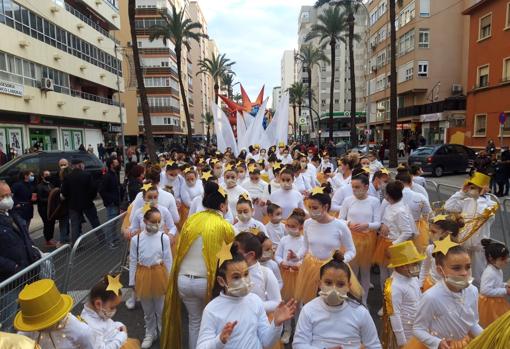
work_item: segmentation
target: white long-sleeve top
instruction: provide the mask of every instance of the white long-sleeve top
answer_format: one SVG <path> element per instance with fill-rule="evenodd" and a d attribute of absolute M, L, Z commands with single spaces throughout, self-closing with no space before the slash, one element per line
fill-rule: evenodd
<path fill-rule="evenodd" d="M 322 298 L 318 297 L 305 304 L 300 313 L 295 332 L 293 342 L 293 349 L 320 349 L 336 347 L 340 347 L 343 349 L 359 349 L 363 343 L 365 349 L 380 349 L 381 345 L 378 337 L 377 330 L 368 310 L 363 306 L 354 302 L 349 300 L 338 306 L 329 306 L 324 302 Z"/>
<path fill-rule="evenodd" d="M 158 188 L 158 204 L 162 206 L 167 208 L 170 212 L 174 221 L 174 224 L 178 224 L 180 219 L 177 207 L 175 198 L 171 193 L 167 192 L 162 189 Z M 130 216 L 130 223 L 133 219 L 134 213 L 145 204 L 142 194 L 142 192 L 139 192 L 133 202 L 132 212 Z"/>
<path fill-rule="evenodd" d="M 179 175 L 172 181 L 169 180 L 167 174 L 166 176 L 166 171 L 163 170 L 160 175 L 160 182 L 158 186 L 158 188 L 164 189 L 167 186 L 171 186 L 175 200 L 180 202 L 181 200 L 181 189 L 184 184 L 185 186 L 185 179 L 180 175 Z"/>
<path fill-rule="evenodd" d="M 333 196 L 332 199 L 331 211 L 338 212 L 340 212 L 343 203 L 346 198 L 351 196 L 353 195 L 353 191 L 351 186 L 350 184 L 348 185 L 344 185 L 340 187 L 335 191 Z"/>
<path fill-rule="evenodd" d="M 163 227 L 167 228 L 170 234 L 175 235 L 177 232 L 177 228 L 174 223 L 173 219 L 170 213 L 167 208 L 159 204 L 155 207 L 160 211 L 161 217 L 161 223 Z M 144 213 L 143 212 L 143 207 L 138 209 L 133 215 L 133 219 L 131 220 L 131 224 L 129 228 L 130 232 L 134 232 L 140 230 L 140 231 L 145 229 L 145 224 L 143 220 Z"/>
<path fill-rule="evenodd" d="M 111 319 L 103 319 L 91 308 L 89 304 L 85 304 L 81 313 L 81 317 L 94 333 L 94 348 L 99 349 L 120 349 L 126 341 L 128 337 L 126 331 L 121 331 L 118 329 L 125 325 L 123 323 L 114 321 Z"/>
<path fill-rule="evenodd" d="M 275 327 L 273 322 L 269 323 L 263 303 L 257 295 L 251 293 L 244 297 L 233 297 L 221 293 L 220 295 L 209 302 L 205 308 L 203 314 L 197 344 L 197 349 L 259 349 L 271 347 L 278 339 L 282 330 L 282 326 Z M 223 344 L 220 339 L 220 335 L 225 325 L 229 322 L 233 322 L 238 321 L 227 343 Z"/>
<path fill-rule="evenodd" d="M 384 197 L 381 189 L 377 190 L 373 184 L 373 182 L 370 182 L 369 186 L 368 195 L 371 196 L 375 197 L 381 204 L 384 198 Z"/>
<path fill-rule="evenodd" d="M 413 176 L 413 182 L 414 182 L 419 185 L 423 187 L 424 188 L 426 188 L 426 179 L 424 177 L 418 176 Z"/>
<path fill-rule="evenodd" d="M 206 210 L 202 203 L 203 199 L 203 195 L 199 197 L 194 198 L 191 204 L 189 212 L 189 216 L 198 212 L 201 212 Z M 231 210 L 229 210 L 223 215 L 225 219 L 225 220 L 232 224 L 233 224 L 234 220 L 234 217 Z"/>
<path fill-rule="evenodd" d="M 242 187 L 243 186 L 237 185 L 232 188 L 226 188 L 226 184 L 224 188 L 227 194 L 228 204 L 230 213 L 231 212 L 236 212 L 236 207 L 239 200 L 239 196 L 243 194 L 247 194 L 250 199 L 250 195 L 247 190 Z"/>
<path fill-rule="evenodd" d="M 380 202 L 376 198 L 369 196 L 362 200 L 357 199 L 355 196 L 348 196 L 343 202 L 340 212 L 339 218 L 351 223 L 358 224 L 368 224 L 368 228 L 371 230 L 376 230 L 380 228 L 379 213 Z"/>
<path fill-rule="evenodd" d="M 430 204 L 427 198 L 421 194 L 410 189 L 406 187 L 403 190 L 403 197 L 402 199 L 408 208 L 414 219 L 416 221 L 420 220 L 423 216 L 428 216 L 432 211 Z"/>
<path fill-rule="evenodd" d="M 281 160 L 280 158 L 282 165 L 284 165 L 291 164 L 293 160 L 291 156 L 289 155 L 285 156 L 281 156 Z"/>
<path fill-rule="evenodd" d="M 278 283 L 280 290 L 282 289 L 283 285 L 283 281 L 280 270 L 278 264 L 273 260 L 271 259 L 264 262 L 260 262 L 261 266 L 265 267 L 272 271 Z"/>
<path fill-rule="evenodd" d="M 490 264 L 489 263 L 482 274 L 480 288 L 480 294 L 487 297 L 505 297 L 507 294 L 506 284 L 503 280 L 503 271 Z"/>
<path fill-rule="evenodd" d="M 280 189 L 276 191 L 273 191 L 269 198 L 271 202 L 280 206 L 282 210 L 282 215 L 283 219 L 287 219 L 295 208 L 299 208 L 305 210 L 304 202 L 302 194 L 298 191 L 294 189 L 288 190 Z"/>
<path fill-rule="evenodd" d="M 73 314 L 69 313 L 65 318 L 58 323 L 64 326 L 48 331 L 40 331 L 28 332 L 20 331 L 18 333 L 27 337 L 37 342 L 41 348 L 48 349 L 96 349 L 94 342 L 94 331 L 86 324 L 77 319 Z"/>
<path fill-rule="evenodd" d="M 182 203 L 188 207 L 188 209 L 191 205 L 192 200 L 196 197 L 202 196 L 204 192 L 202 181 L 199 179 L 197 179 L 194 185 L 189 187 L 187 183 L 185 183 L 181 188 L 181 197 Z"/>
<path fill-rule="evenodd" d="M 259 221 L 253 218 L 251 218 L 248 222 L 244 223 L 240 221 L 239 221 L 235 224 L 234 225 L 235 234 L 237 235 L 242 232 L 249 232 L 251 228 L 252 229 L 254 228 L 265 234 L 267 237 L 267 234 L 265 226 Z"/>
<path fill-rule="evenodd" d="M 269 194 L 270 194 L 280 189 L 281 187 L 280 183 L 275 180 L 277 179 L 272 179 L 269 184 L 268 186 L 268 190 Z"/>
<path fill-rule="evenodd" d="M 444 281 L 435 284 L 433 287 L 423 294 L 418 306 L 417 315 L 414 322 L 413 329 L 413 335 L 429 349 L 437 349 L 442 339 L 453 340 L 458 340 L 464 338 L 468 333 L 475 337 L 483 331 L 479 324 L 478 305 L 478 291 L 475 286 L 471 285 L 460 292 L 453 292 L 449 290 Z"/>
<path fill-rule="evenodd" d="M 293 184 L 293 188 L 302 194 L 306 192 L 310 192 L 312 188 L 306 174 L 304 173 L 300 173 L 295 179 Z"/>
<path fill-rule="evenodd" d="M 268 222 L 265 226 L 267 235 L 272 242 L 273 243 L 273 247 L 277 247 L 281 240 L 285 235 L 285 226 L 282 222 L 275 224 Z"/>
<path fill-rule="evenodd" d="M 328 179 L 328 182 L 330 182 L 332 186 L 335 191 L 344 186 L 350 186 L 351 182 L 351 176 L 349 176 L 345 178 L 344 177 L 342 173 L 337 173 L 332 178 Z"/>
<path fill-rule="evenodd" d="M 172 257 L 169 237 L 160 231 L 156 234 L 150 235 L 144 230 L 137 236 L 131 239 L 130 245 L 129 266 L 129 285 L 134 287 L 137 265 L 139 264 L 145 266 L 151 266 L 163 263 L 169 273 L 170 273 L 172 264 Z"/>
<path fill-rule="evenodd" d="M 308 163 L 307 166 L 306 172 L 305 172 L 308 176 L 312 187 L 314 187 L 318 185 L 319 184 L 317 178 L 317 168 L 312 163 Z"/>
<path fill-rule="evenodd" d="M 405 345 L 413 336 L 413 325 L 416 315 L 417 305 L 421 297 L 421 293 L 418 279 L 415 277 L 407 277 L 395 271 L 392 273 L 391 296 L 393 313 L 390 317 L 391 326 L 399 346 Z"/>
<path fill-rule="evenodd" d="M 247 190 L 252 200 L 261 199 L 259 200 L 265 201 L 269 198 L 268 183 L 267 183 L 261 179 L 255 183 L 249 179 L 243 183 L 243 187 Z M 264 215 L 265 207 L 258 204 L 254 202 L 254 217 L 258 220 L 262 221 Z"/>
<path fill-rule="evenodd" d="M 304 237 L 301 235 L 297 237 L 292 236 L 288 235 L 281 239 L 275 254 L 275 259 L 276 263 L 280 264 L 282 263 L 289 266 L 299 266 L 303 260 L 300 258 L 292 259 L 288 259 L 288 252 L 291 250 L 297 255 L 304 245 Z"/>
<path fill-rule="evenodd" d="M 388 227 L 389 231 L 388 239 L 392 241 L 395 244 L 412 239 L 416 232 L 416 224 L 408 208 L 402 199 L 398 202 L 393 204 L 388 204 L 385 208 L 381 223 Z"/>
<path fill-rule="evenodd" d="M 427 191 L 424 187 L 419 184 L 415 182 L 413 182 L 411 187 L 411 191 L 412 190 L 416 192 L 421 194 L 426 197 L 427 201 L 429 200 L 428 192 Z"/>
<path fill-rule="evenodd" d="M 372 174 L 373 174 L 383 168 L 384 168 L 384 166 L 379 160 L 375 159 L 374 161 L 370 162 L 369 167 L 371 175 Z"/>
<path fill-rule="evenodd" d="M 335 250 L 339 250 L 342 246 L 345 250 L 344 255 L 344 261 L 347 263 L 351 261 L 356 255 L 356 250 L 352 238 L 351 232 L 344 221 L 337 219 L 333 219 L 331 222 L 324 224 L 319 223 L 312 219 L 307 219 L 304 224 L 304 242 L 303 246 L 297 254 L 300 258 L 304 258 L 307 253 L 309 253 L 316 258 L 323 260 L 330 258 Z"/>
<path fill-rule="evenodd" d="M 280 287 L 274 273 L 268 268 L 258 262 L 248 268 L 251 280 L 253 284 L 251 292 L 259 296 L 263 303 L 266 312 L 271 312 L 276 309 L 281 301 Z"/>
<path fill-rule="evenodd" d="M 437 271 L 435 260 L 432 255 L 433 251 L 435 248 L 435 244 L 431 244 L 426 247 L 425 254 L 426 257 L 422 263 L 420 271 L 419 278 L 420 286 L 422 286 L 427 276 L 431 275 L 430 276 L 435 284 L 443 279 L 442 278 Z"/>

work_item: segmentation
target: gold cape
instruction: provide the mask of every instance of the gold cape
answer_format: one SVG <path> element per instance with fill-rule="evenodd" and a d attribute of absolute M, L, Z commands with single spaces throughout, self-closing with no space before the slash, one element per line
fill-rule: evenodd
<path fill-rule="evenodd" d="M 235 236 L 233 226 L 224 219 L 218 212 L 212 210 L 208 210 L 189 216 L 179 235 L 179 241 L 173 261 L 173 265 L 162 317 L 163 323 L 162 334 L 160 344 L 160 349 L 181 349 L 181 302 L 178 291 L 177 281 L 181 264 L 189 249 L 195 240 L 201 235 L 203 244 L 203 255 L 207 270 L 207 294 L 206 301 L 210 301 L 217 265 L 217 259 L 216 255 L 220 250 L 224 242 L 228 244 L 232 242 Z"/>
<path fill-rule="evenodd" d="M 390 276 L 385 283 L 384 289 L 383 316 L 383 326 L 381 339 L 382 349 L 394 349 L 398 348 L 396 340 L 391 324 L 390 320 L 390 316 L 394 314 L 394 311 L 392 303 L 392 282 L 393 280 Z"/>
<path fill-rule="evenodd" d="M 40 349 L 40 346 L 36 342 L 29 338 L 21 335 L 3 332 L 0 332 L 0 348 L 5 349 Z"/>

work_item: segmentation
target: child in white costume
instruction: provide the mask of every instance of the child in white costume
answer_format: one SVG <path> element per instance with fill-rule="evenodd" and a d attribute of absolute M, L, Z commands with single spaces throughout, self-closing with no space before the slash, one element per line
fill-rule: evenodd
<path fill-rule="evenodd" d="M 239 197 L 236 207 L 237 215 L 237 223 L 234 224 L 236 235 L 244 231 L 257 230 L 267 235 L 265 227 L 260 221 L 253 218 L 254 211 L 252 202 L 248 196 L 245 194 Z"/>
<path fill-rule="evenodd" d="M 285 235 L 285 226 L 282 222 L 282 210 L 277 204 L 271 203 L 267 207 L 267 211 L 269 222 L 265 226 L 268 237 L 270 238 L 273 244 L 273 248 L 276 250 L 281 240 Z"/>
<path fill-rule="evenodd" d="M 287 218 L 295 208 L 305 209 L 304 204 L 303 196 L 297 189 L 293 189 L 294 177 L 294 170 L 290 167 L 285 167 L 280 173 L 280 179 L 281 189 L 272 192 L 269 198 L 269 201 L 276 204 L 282 208 L 282 214 L 283 220 Z"/>

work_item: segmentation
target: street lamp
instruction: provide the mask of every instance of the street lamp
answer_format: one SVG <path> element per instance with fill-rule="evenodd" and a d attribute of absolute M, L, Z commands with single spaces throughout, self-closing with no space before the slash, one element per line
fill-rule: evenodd
<path fill-rule="evenodd" d="M 321 145 L 321 137 L 322 131 L 320 128 L 318 131 L 318 147 L 320 153 Z M 319 124 L 320 126 L 320 122 L 319 120 Z"/>

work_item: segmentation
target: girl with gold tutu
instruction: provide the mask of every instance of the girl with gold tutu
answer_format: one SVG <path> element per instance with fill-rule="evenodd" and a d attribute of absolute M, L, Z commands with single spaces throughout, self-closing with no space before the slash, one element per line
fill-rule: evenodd
<path fill-rule="evenodd" d="M 483 239 L 481 242 L 484 249 L 488 264 L 482 275 L 480 289 L 480 294 L 478 306 L 480 320 L 480 324 L 483 328 L 487 327 L 505 313 L 510 310 L 510 305 L 506 298 L 510 293 L 510 286 L 503 281 L 503 270 L 508 262 L 509 254 L 509 250 L 504 244 L 488 239 Z"/>
<path fill-rule="evenodd" d="M 189 209 L 194 198 L 202 196 L 204 191 L 202 183 L 200 179 L 198 179 L 198 175 L 196 171 L 193 167 L 187 166 L 183 171 L 185 183 L 181 188 L 181 205 L 179 208 L 180 221 L 178 225 L 179 231 L 185 223 L 189 213 Z"/>
<path fill-rule="evenodd" d="M 169 279 L 169 274 L 172 264 L 172 257 L 169 237 L 160 230 L 161 214 L 157 208 L 149 208 L 144 214 L 145 229 L 138 235 L 131 240 L 129 262 L 129 284 L 134 287 L 137 298 L 140 299 L 144 313 L 145 327 L 146 331 L 145 336 L 141 348 L 150 348 L 153 342 L 161 331 L 161 323 L 164 301 Z"/>

